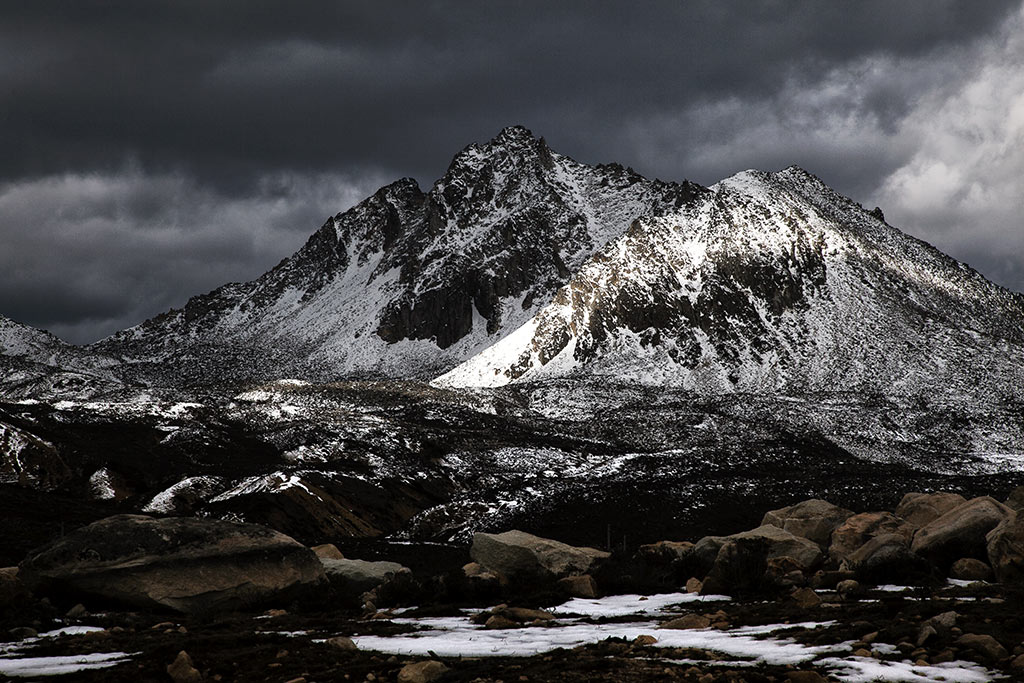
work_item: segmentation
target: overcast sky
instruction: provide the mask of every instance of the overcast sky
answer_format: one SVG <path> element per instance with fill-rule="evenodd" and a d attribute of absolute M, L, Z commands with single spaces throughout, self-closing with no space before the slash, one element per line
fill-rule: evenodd
<path fill-rule="evenodd" d="M 865 206 L 881 205 L 889 222 L 967 262 L 1001 285 L 1024 291 L 1024 8 L 1019 0 L 680 2 L 293 2 L 223 1 L 0 1 L 0 313 L 77 342 L 92 341 L 230 281 L 253 279 L 298 248 L 327 218 L 392 180 L 411 175 L 427 189 L 466 143 L 487 140 L 508 124 L 525 124 L 557 150 L 587 163 L 618 161 L 648 176 L 711 183 L 746 168 L 773 170 L 797 163 Z"/>

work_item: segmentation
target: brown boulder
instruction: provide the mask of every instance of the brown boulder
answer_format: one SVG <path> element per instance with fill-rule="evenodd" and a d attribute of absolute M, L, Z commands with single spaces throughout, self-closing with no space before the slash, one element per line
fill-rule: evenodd
<path fill-rule="evenodd" d="M 118 515 L 95 522 L 30 553 L 20 566 L 20 575 L 25 582 L 39 589 L 90 595 L 144 607 L 165 607 L 186 613 L 238 607 L 279 596 L 282 592 L 323 581 L 324 570 L 315 554 L 288 536 L 262 526 L 196 518 L 155 518 L 138 515 Z"/>
<path fill-rule="evenodd" d="M 1002 522 L 986 535 L 986 548 L 988 559 L 997 580 L 1004 583 L 1024 583 L 1024 514 L 1015 514 Z"/>
<path fill-rule="evenodd" d="M 1006 505 L 1012 509 L 1018 512 L 1024 511 L 1024 486 L 1017 486 L 1009 495 L 1005 502 Z"/>
<path fill-rule="evenodd" d="M 926 493 L 919 493 L 915 492 L 904 495 L 895 511 L 896 516 L 901 518 L 916 527 L 922 527 L 933 521 L 952 509 L 966 502 L 965 498 L 958 494 L 948 492 Z"/>
<path fill-rule="evenodd" d="M 995 638 L 989 635 L 979 634 L 963 634 L 956 642 L 959 646 L 973 651 L 982 655 L 989 660 L 996 661 L 1008 657 L 1008 652 Z"/>
<path fill-rule="evenodd" d="M 958 558 L 967 557 L 981 558 L 986 556 L 986 534 L 1014 514 L 1012 510 L 990 497 L 986 496 L 970 500 L 950 510 L 921 528 L 915 533 L 911 547 L 912 551 L 942 566 L 947 567 Z"/>
<path fill-rule="evenodd" d="M 334 544 L 328 543 L 311 547 L 311 549 L 316 555 L 322 559 L 332 559 L 336 560 L 345 559 L 344 556 Z"/>
<path fill-rule="evenodd" d="M 829 547 L 832 532 L 854 513 L 821 499 L 810 499 L 785 508 L 766 512 L 760 525 L 773 525 L 800 537 L 806 538 L 824 547 Z"/>
<path fill-rule="evenodd" d="M 558 580 L 557 585 L 560 590 L 571 597 L 593 599 L 598 597 L 598 589 L 595 579 L 589 575 L 585 574 L 584 575 L 565 577 Z"/>
<path fill-rule="evenodd" d="M 705 629 L 710 627 L 711 621 L 708 617 L 701 615 L 692 613 L 671 620 L 661 624 L 659 628 L 666 629 L 680 630 L 699 629 Z"/>
<path fill-rule="evenodd" d="M 449 669 L 441 662 L 434 660 L 425 661 L 407 664 L 400 670 L 397 679 L 399 683 L 431 683 L 444 675 Z"/>
<path fill-rule="evenodd" d="M 856 579 L 862 583 L 875 584 L 882 583 L 915 584 L 931 578 L 933 573 L 930 563 L 910 550 L 907 538 L 901 534 L 882 534 L 871 539 L 847 557 L 843 563 L 842 568 L 853 572 Z"/>
<path fill-rule="evenodd" d="M 186 651 L 182 650 L 178 654 L 174 661 L 165 668 L 170 678 L 176 683 L 201 683 L 203 679 L 202 675 L 194 666 L 191 658 Z"/>
<path fill-rule="evenodd" d="M 833 532 L 828 554 L 831 559 L 838 564 L 872 538 L 879 535 L 893 533 L 905 535 L 909 541 L 913 534 L 914 528 L 905 521 L 888 512 L 868 512 L 854 515 L 848 518 Z"/>
<path fill-rule="evenodd" d="M 795 589 L 790 595 L 790 599 L 799 607 L 805 609 L 809 609 L 817 606 L 821 604 L 821 598 L 812 588 L 805 587 Z"/>
<path fill-rule="evenodd" d="M 542 538 L 517 530 L 513 530 L 499 534 L 475 533 L 470 551 L 471 558 L 487 569 L 510 579 L 556 579 L 578 574 L 590 573 L 610 557 L 610 553 L 586 547 L 575 547 L 554 540 Z"/>
<path fill-rule="evenodd" d="M 962 558 L 953 563 L 949 572 L 949 577 L 953 579 L 972 581 L 991 581 L 993 577 L 993 572 L 990 566 L 983 561 L 973 558 Z"/>
<path fill-rule="evenodd" d="M 30 595 L 28 589 L 20 579 L 18 575 L 19 571 L 17 567 L 7 567 L 5 568 L 0 568 L 0 607 L 5 607 L 26 600 Z"/>

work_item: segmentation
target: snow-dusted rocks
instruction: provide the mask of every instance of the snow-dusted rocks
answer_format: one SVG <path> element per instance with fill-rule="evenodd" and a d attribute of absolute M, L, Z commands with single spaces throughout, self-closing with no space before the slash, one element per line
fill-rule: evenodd
<path fill-rule="evenodd" d="M 30 553 L 20 567 L 19 577 L 37 590 L 68 591 L 144 607 L 162 607 L 188 613 L 250 605 L 296 587 L 321 582 L 325 574 L 317 555 L 289 537 L 262 526 L 187 518 L 156 519 L 138 515 L 119 515 L 95 522 Z"/>

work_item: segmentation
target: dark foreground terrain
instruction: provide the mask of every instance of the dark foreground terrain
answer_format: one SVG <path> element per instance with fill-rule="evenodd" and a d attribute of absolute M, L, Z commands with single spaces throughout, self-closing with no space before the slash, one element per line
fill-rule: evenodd
<path fill-rule="evenodd" d="M 350 611 L 325 609 L 262 618 L 249 614 L 232 614 L 202 619 L 142 613 L 103 613 L 70 621 L 104 627 L 103 631 L 58 639 L 34 649 L 33 656 L 116 651 L 138 654 L 122 665 L 94 671 L 80 671 L 59 680 L 94 681 L 170 681 L 166 668 L 184 649 L 204 680 L 245 681 L 365 681 L 396 681 L 405 664 L 435 658 L 449 668 L 440 681 L 641 681 L 656 680 L 711 681 L 755 681 L 820 680 L 812 677 L 794 678 L 797 671 L 818 671 L 825 680 L 830 670 L 819 665 L 752 665 L 704 648 L 667 648 L 610 638 L 593 644 L 526 657 L 505 657 L 498 652 L 486 657 L 414 657 L 362 651 L 345 651 L 319 640 L 339 635 L 391 634 L 411 629 L 406 625 L 396 625 L 383 615 L 367 620 Z M 1019 681 L 1024 670 L 1012 667 L 1013 656 L 1024 654 L 1024 618 L 1021 613 L 1023 594 L 996 586 L 937 591 L 911 590 L 904 593 L 866 593 L 863 600 L 842 600 L 823 591 L 824 604 L 807 609 L 784 599 L 712 603 L 696 612 L 724 612 L 730 628 L 752 625 L 819 622 L 831 625 L 813 628 L 798 626 L 786 631 L 784 636 L 808 645 L 850 644 L 843 656 L 859 656 L 881 662 L 915 662 L 920 672 L 944 661 L 970 661 Z M 947 611 L 957 612 L 956 627 L 920 647 L 915 644 L 924 621 Z M 990 635 L 999 643 L 1015 644 L 1002 656 L 955 644 L 963 633 Z M 437 614 L 450 609 L 437 605 L 424 613 Z M 940 680 L 932 676 L 921 676 L 916 680 Z"/>

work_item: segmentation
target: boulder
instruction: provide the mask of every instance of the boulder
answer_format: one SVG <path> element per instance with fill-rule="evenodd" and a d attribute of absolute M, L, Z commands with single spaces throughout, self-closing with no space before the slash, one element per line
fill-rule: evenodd
<path fill-rule="evenodd" d="M 358 647 L 350 637 L 344 636 L 334 636 L 324 641 L 327 645 L 337 650 L 348 652 L 357 651 Z"/>
<path fill-rule="evenodd" d="M 962 558 L 953 563 L 949 572 L 949 577 L 953 579 L 971 581 L 991 581 L 993 577 L 993 572 L 990 566 L 980 560 L 973 558 Z"/>
<path fill-rule="evenodd" d="M 497 534 L 479 533 L 474 534 L 470 554 L 473 560 L 489 570 L 510 579 L 557 579 L 569 576 L 590 573 L 610 557 L 610 553 L 586 547 L 575 547 L 556 541 L 539 537 L 517 530 Z"/>
<path fill-rule="evenodd" d="M 675 561 L 680 559 L 695 545 L 691 542 L 685 541 L 669 541 L 665 540 L 650 544 L 641 545 L 637 550 L 637 558 L 645 563 L 653 565 L 668 565 Z"/>
<path fill-rule="evenodd" d="M 848 557 L 843 563 L 842 568 L 853 572 L 856 579 L 862 583 L 873 584 L 883 583 L 916 584 L 927 582 L 933 578 L 933 569 L 930 563 L 910 550 L 907 538 L 901 534 L 882 534 L 871 539 Z"/>
<path fill-rule="evenodd" d="M 774 586 L 767 576 L 767 561 L 769 549 L 767 540 L 763 538 L 748 537 L 727 540 L 721 547 L 711 569 L 702 584 L 701 594 L 732 594 L 759 593 Z"/>
<path fill-rule="evenodd" d="M 708 629 L 711 625 L 711 621 L 707 616 L 691 613 L 677 618 L 673 619 L 661 624 L 659 628 L 675 630 Z"/>
<path fill-rule="evenodd" d="M 790 599 L 799 607 L 803 609 L 808 609 L 816 607 L 821 604 L 821 598 L 812 588 L 805 587 L 795 589 L 790 595 Z"/>
<path fill-rule="evenodd" d="M 560 590 L 570 597 L 593 599 L 598 597 L 598 589 L 595 579 L 589 575 L 583 575 L 565 577 L 558 580 L 557 585 Z"/>
<path fill-rule="evenodd" d="M 965 498 L 958 494 L 948 492 L 926 493 L 915 492 L 904 495 L 896 509 L 894 514 L 916 527 L 922 527 L 933 521 L 954 508 L 966 502 Z"/>
<path fill-rule="evenodd" d="M 796 536 L 806 538 L 824 547 L 829 547 L 832 532 L 855 513 L 820 499 L 810 499 L 785 508 L 766 512 L 760 525 L 774 525 Z"/>
<path fill-rule="evenodd" d="M 4 568 L 0 568 L 0 609 L 25 600 L 29 598 L 29 591 L 19 577 L 19 571 L 17 567 L 8 567 Z"/>
<path fill-rule="evenodd" d="M 680 560 L 681 570 L 692 576 L 699 577 L 705 576 L 709 573 L 722 546 L 727 542 L 728 538 L 724 536 L 706 536 L 697 541 L 692 547 L 685 551 Z"/>
<path fill-rule="evenodd" d="M 1024 584 L 1024 514 L 1015 514 L 1002 522 L 986 535 L 986 549 L 988 559 L 997 580 L 1004 583 Z"/>
<path fill-rule="evenodd" d="M 399 563 L 384 561 L 368 561 L 352 559 L 330 559 L 320 558 L 325 574 L 333 589 L 350 596 L 356 596 L 376 588 L 398 574 L 411 574 L 411 570 Z"/>
<path fill-rule="evenodd" d="M 1024 511 L 1024 486 L 1017 486 L 1009 495 L 1005 502 L 1006 505 L 1012 509 L 1018 512 Z"/>
<path fill-rule="evenodd" d="M 818 565 L 822 557 L 821 550 L 813 539 L 796 535 L 775 525 L 763 525 L 757 528 L 732 535 L 726 538 L 731 540 L 742 539 L 762 539 L 766 542 L 768 551 L 767 559 L 787 557 L 795 561 L 806 570 Z"/>
<path fill-rule="evenodd" d="M 311 547 L 311 549 L 316 555 L 322 559 L 334 559 L 336 560 L 345 559 L 344 556 L 338 548 L 334 544 L 328 543 Z"/>
<path fill-rule="evenodd" d="M 260 525 L 191 518 L 155 518 L 138 515 L 119 515 L 94 522 L 30 553 L 20 566 L 19 577 L 38 590 L 90 595 L 142 607 L 163 607 L 187 613 L 244 606 L 278 596 L 283 592 L 323 581 L 323 567 L 314 553 L 290 537 Z"/>
<path fill-rule="evenodd" d="M 878 535 L 894 533 L 905 535 L 909 541 L 915 531 L 913 526 L 889 512 L 867 512 L 854 515 L 848 518 L 833 532 L 828 554 L 831 560 L 838 565 L 870 539 Z"/>
<path fill-rule="evenodd" d="M 448 672 L 448 668 L 441 662 L 434 660 L 411 663 L 406 665 L 399 671 L 397 679 L 399 683 L 430 683 L 438 679 Z"/>
<path fill-rule="evenodd" d="M 1008 651 L 995 638 L 990 635 L 984 634 L 965 634 L 956 639 L 956 644 L 962 647 L 973 651 L 992 661 L 997 661 L 1008 657 Z"/>
<path fill-rule="evenodd" d="M 910 550 L 946 568 L 959 558 L 965 557 L 986 558 L 986 534 L 1015 513 L 1011 509 L 988 496 L 970 500 L 948 511 L 919 529 L 914 536 Z"/>
<path fill-rule="evenodd" d="M 191 658 L 186 651 L 181 649 L 173 662 L 166 667 L 167 674 L 174 683 L 201 683 L 203 679 L 202 675 L 194 666 Z"/>

